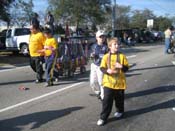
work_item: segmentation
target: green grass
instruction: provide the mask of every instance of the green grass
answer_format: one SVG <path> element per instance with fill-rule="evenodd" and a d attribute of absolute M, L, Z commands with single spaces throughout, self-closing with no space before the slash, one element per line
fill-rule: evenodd
<path fill-rule="evenodd" d="M 2 52 L 4 51 L 0 52 L 0 55 L 10 55 L 14 53 L 12 52 Z"/>

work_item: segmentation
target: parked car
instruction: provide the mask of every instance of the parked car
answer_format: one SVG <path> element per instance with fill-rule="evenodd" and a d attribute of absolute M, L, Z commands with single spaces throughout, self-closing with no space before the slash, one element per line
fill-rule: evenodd
<path fill-rule="evenodd" d="M 126 44 L 130 44 L 128 43 L 129 41 L 131 45 L 135 44 L 134 37 L 134 33 L 132 29 L 118 29 L 114 31 L 114 35 L 112 31 L 110 31 L 107 35 L 107 37 L 112 37 L 113 34 L 115 38 L 116 36 L 119 40 L 121 45 L 121 43 L 128 45 Z"/>
<path fill-rule="evenodd" d="M 135 43 L 148 43 L 153 42 L 158 40 L 162 40 L 162 36 L 161 36 L 159 31 L 157 35 L 155 38 L 154 32 L 150 31 L 146 29 L 132 28 L 134 29 L 127 29 L 115 30 L 114 35 L 116 37 L 120 40 L 121 43 L 127 44 L 129 39 L 127 38 L 130 38 L 131 42 L 132 44 L 133 42 L 133 46 Z M 112 37 L 112 32 L 111 30 L 108 34 L 108 37 Z"/>
<path fill-rule="evenodd" d="M 15 53 L 18 52 L 25 54 L 28 54 L 28 48 L 30 33 L 30 29 L 28 28 L 10 28 L 12 29 L 8 29 L 5 34 L 6 34 L 5 37 L 5 42 L 4 39 L 1 39 L 1 41 L 4 45 L 5 44 L 4 50 L 5 48 L 5 50 L 15 52 Z"/>

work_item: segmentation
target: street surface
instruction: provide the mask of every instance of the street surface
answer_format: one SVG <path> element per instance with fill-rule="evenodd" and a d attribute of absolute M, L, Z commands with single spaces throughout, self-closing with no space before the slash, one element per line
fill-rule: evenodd
<path fill-rule="evenodd" d="M 111 113 L 108 122 L 105 126 L 99 127 L 96 124 L 101 111 L 101 102 L 94 95 L 89 85 L 89 65 L 87 65 L 87 71 L 85 74 L 81 75 L 78 70 L 74 78 L 61 78 L 53 87 L 44 87 L 44 83 L 38 84 L 34 84 L 35 74 L 29 66 L 24 66 L 0 67 L 0 131 L 30 131 L 28 130 L 37 131 L 174 131 L 175 127 L 175 110 L 173 110 L 175 106 L 175 67 L 172 63 L 175 58 L 173 54 L 165 55 L 164 52 L 164 45 L 159 44 L 155 45 L 153 44 L 149 46 L 140 46 L 121 49 L 126 55 L 131 66 L 130 70 L 126 74 L 128 87 L 125 93 L 126 94 L 125 103 L 125 113 L 123 118 L 118 120 L 113 117 L 115 111 L 114 107 Z M 20 90 L 21 86 L 29 89 L 27 90 Z"/>

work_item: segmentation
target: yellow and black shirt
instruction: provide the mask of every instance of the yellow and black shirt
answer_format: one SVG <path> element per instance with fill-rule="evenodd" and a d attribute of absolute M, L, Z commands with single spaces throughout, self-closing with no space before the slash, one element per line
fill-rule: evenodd
<path fill-rule="evenodd" d="M 116 53 L 112 54 L 108 53 L 104 55 L 101 62 L 100 68 L 104 74 L 103 78 L 103 82 L 102 83 L 104 87 L 106 87 L 114 89 L 126 89 L 126 83 L 125 72 L 128 70 L 129 66 L 127 59 L 125 55 L 121 53 Z M 117 61 L 124 66 L 123 67 L 122 69 L 118 69 L 118 70 L 118 73 L 111 75 L 107 73 L 107 70 L 108 68 L 113 69 L 117 70 L 117 69 L 115 69 L 115 65 Z M 110 66 L 110 67 L 107 66 L 111 65 Z M 110 62 L 109 60 L 110 58 Z M 120 56 L 117 56 L 118 55 Z"/>
<path fill-rule="evenodd" d="M 56 39 L 52 37 L 53 38 L 47 38 L 45 42 L 44 46 L 47 46 L 48 48 L 48 46 L 54 49 L 56 52 L 51 52 L 53 51 L 49 49 L 45 50 L 45 56 L 49 56 L 52 55 L 52 54 L 57 52 L 57 50 L 55 50 L 59 47 L 58 46 Z M 55 55 L 56 55 L 56 54 L 55 53 Z"/>

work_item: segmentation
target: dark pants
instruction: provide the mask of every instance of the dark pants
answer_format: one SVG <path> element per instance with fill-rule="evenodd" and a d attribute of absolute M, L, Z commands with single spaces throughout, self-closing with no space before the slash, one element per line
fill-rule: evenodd
<path fill-rule="evenodd" d="M 43 66 L 43 57 L 31 57 L 30 60 L 30 65 L 34 72 L 36 72 L 36 77 L 40 82 L 43 78 L 42 79 L 43 76 L 43 72 L 44 74 L 43 68 L 42 64 Z"/>
<path fill-rule="evenodd" d="M 100 115 L 100 118 L 103 120 L 107 120 L 111 112 L 113 104 L 113 100 L 115 101 L 116 111 L 122 113 L 124 112 L 124 90 L 118 89 L 112 89 L 105 87 L 104 88 L 104 98 L 102 104 L 102 111 Z"/>

